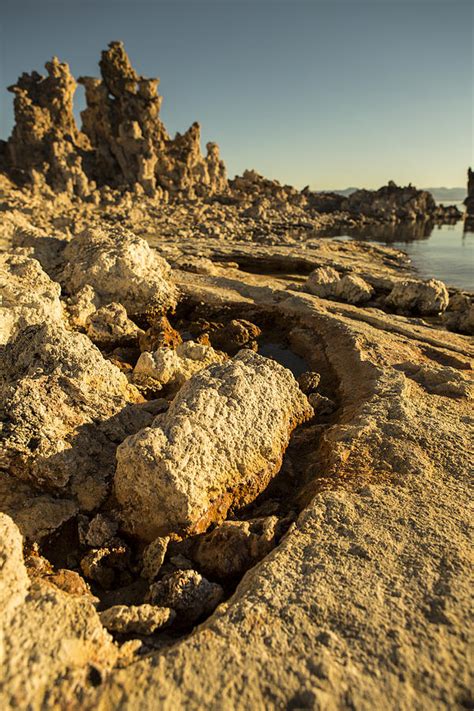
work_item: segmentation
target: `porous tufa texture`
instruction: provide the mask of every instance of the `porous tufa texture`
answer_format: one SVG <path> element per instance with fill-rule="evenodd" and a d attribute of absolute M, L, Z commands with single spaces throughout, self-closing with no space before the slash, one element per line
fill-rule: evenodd
<path fill-rule="evenodd" d="M 177 345 L 175 350 L 168 348 L 161 348 L 151 353 L 143 352 L 138 360 L 133 373 L 134 382 L 145 384 L 150 381 L 154 381 L 155 387 L 167 385 L 178 389 L 193 375 L 211 364 L 223 362 L 228 359 L 226 355 L 215 351 L 212 347 L 190 341 Z"/>
<path fill-rule="evenodd" d="M 226 363 L 210 366 L 194 376 L 185 384 L 167 412 L 157 417 L 151 426 L 126 439 L 118 448 L 114 490 L 122 510 L 124 528 L 146 540 L 171 533 L 202 532 L 213 522 L 222 520 L 230 507 L 243 505 L 253 500 L 266 486 L 279 469 L 292 429 L 312 416 L 313 411 L 290 371 L 273 361 L 246 349 Z"/>
<path fill-rule="evenodd" d="M 6 253 L 0 255 L 0 344 L 5 343 L 22 329 L 29 325 L 42 323 L 47 320 L 53 320 L 60 321 L 62 317 L 62 306 L 60 300 L 60 285 L 52 281 L 49 276 L 45 273 L 37 260 L 25 255 Z"/>
<path fill-rule="evenodd" d="M 84 508 L 94 508 L 104 493 L 107 477 L 113 473 L 112 464 L 116 443 L 151 420 L 145 414 L 137 411 L 137 427 L 133 430 L 133 422 L 128 422 L 127 405 L 141 402 L 141 396 L 116 367 L 104 359 L 99 351 L 85 335 L 68 331 L 62 325 L 52 322 L 26 328 L 5 346 L 0 374 L 0 414 L 4 424 L 2 440 L 2 464 L 14 475 L 24 479 L 30 479 L 34 485 L 59 490 L 66 488 L 76 493 Z"/>
<path fill-rule="evenodd" d="M 405 280 L 397 282 L 390 293 L 387 298 L 387 305 L 403 313 L 417 313 L 421 315 L 435 315 L 446 310 L 449 302 L 449 295 L 444 282 L 435 279 L 431 279 L 427 281 L 409 280 Z"/>
<path fill-rule="evenodd" d="M 322 298 L 335 298 L 348 303 L 356 305 L 362 304 L 370 300 L 374 293 L 374 289 L 366 281 L 356 274 L 347 274 L 341 277 L 338 271 L 331 267 L 321 267 L 314 270 L 309 276 L 305 284 L 305 289 L 311 293 Z"/>
<path fill-rule="evenodd" d="M 152 249 L 145 240 L 126 230 L 117 229 L 109 231 L 98 229 L 91 229 L 72 239 L 64 250 L 63 257 L 66 263 L 61 276 L 61 281 L 69 294 L 75 294 L 87 285 L 92 286 L 103 305 L 113 302 L 121 303 L 130 315 L 153 310 L 164 311 L 175 307 L 178 299 L 178 290 L 170 280 L 171 270 L 169 264 Z"/>
<path fill-rule="evenodd" d="M 104 627 L 109 631 L 127 634 L 135 634 L 148 635 L 172 623 L 176 617 L 176 613 L 171 609 L 148 604 L 136 605 L 138 606 L 116 605 L 98 614 Z"/>

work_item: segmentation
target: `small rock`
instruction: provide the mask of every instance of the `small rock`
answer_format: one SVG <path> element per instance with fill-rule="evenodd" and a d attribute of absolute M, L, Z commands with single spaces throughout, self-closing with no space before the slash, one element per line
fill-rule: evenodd
<path fill-rule="evenodd" d="M 343 277 L 336 283 L 335 292 L 335 296 L 345 302 L 356 305 L 362 304 L 370 300 L 374 293 L 374 289 L 360 277 L 352 274 L 348 274 Z"/>
<path fill-rule="evenodd" d="M 175 350 L 168 348 L 161 348 L 153 353 L 143 352 L 140 357 L 133 371 L 133 381 L 142 386 L 151 385 L 159 388 L 166 385 L 174 390 L 178 389 L 193 375 L 211 364 L 224 362 L 228 358 L 224 354 L 218 353 L 212 347 L 190 341 L 178 345 Z"/>
<path fill-rule="evenodd" d="M 164 348 L 170 348 L 175 349 L 182 341 L 181 335 L 171 325 L 166 316 L 162 316 L 153 322 L 146 332 L 140 334 L 139 339 L 140 350 L 150 352 Z"/>
<path fill-rule="evenodd" d="M 277 543 L 278 519 L 275 515 L 264 518 L 258 518 L 245 521 L 226 521 L 211 532 L 200 537 L 193 552 L 193 559 L 205 575 L 223 580 L 243 573 L 268 554 Z"/>
<path fill-rule="evenodd" d="M 119 655 L 116 663 L 117 667 L 122 668 L 126 667 L 130 664 L 135 660 L 136 656 L 143 646 L 143 641 L 139 639 L 132 639 L 123 643 L 119 648 Z"/>
<path fill-rule="evenodd" d="M 172 609 L 149 604 L 144 604 L 136 606 L 116 605 L 98 614 L 103 625 L 108 631 L 126 634 L 133 634 L 148 635 L 152 634 L 157 630 L 169 625 L 174 621 L 176 614 Z"/>
<path fill-rule="evenodd" d="M 305 283 L 305 289 L 311 293 L 321 298 L 328 298 L 336 296 L 336 286 L 340 278 L 340 273 L 331 267 L 320 267 L 311 272 Z"/>
<path fill-rule="evenodd" d="M 254 324 L 243 319 L 234 319 L 216 330 L 209 333 L 210 340 L 213 347 L 219 350 L 222 350 L 232 356 L 236 354 L 242 348 L 250 348 L 257 351 L 257 342 L 256 340 L 261 333 L 261 329 Z"/>
<path fill-rule="evenodd" d="M 306 371 L 300 375 L 297 379 L 299 385 L 302 391 L 306 394 L 308 394 L 316 391 L 319 385 L 321 377 L 320 374 L 314 371 Z"/>
<path fill-rule="evenodd" d="M 100 548 L 104 546 L 116 535 L 118 528 L 117 522 L 113 521 L 103 514 L 97 514 L 92 520 L 89 525 L 85 538 L 87 544 L 95 548 Z"/>
<path fill-rule="evenodd" d="M 443 320 L 446 327 L 450 330 L 470 335 L 474 335 L 474 304 L 469 296 L 459 293 L 450 298 L 447 310 L 443 313 Z"/>
<path fill-rule="evenodd" d="M 158 537 L 145 548 L 142 555 L 142 565 L 141 576 L 146 579 L 153 581 L 157 576 L 164 561 L 169 541 L 169 537 Z"/>
<path fill-rule="evenodd" d="M 316 414 L 322 416 L 331 414 L 336 410 L 337 406 L 335 402 L 327 397 L 323 396 L 318 393 L 312 393 L 308 396 L 308 400 L 313 408 Z"/>
<path fill-rule="evenodd" d="M 100 308 L 96 311 L 89 315 L 86 321 L 86 333 L 93 342 L 104 347 L 125 344 L 132 342 L 137 338 L 141 331 L 134 322 L 129 319 L 125 308 L 120 304 L 114 302 Z"/>
<path fill-rule="evenodd" d="M 90 596 L 92 595 L 90 588 L 86 582 L 77 572 L 67 569 L 60 569 L 53 574 L 48 576 L 47 581 L 53 584 L 58 588 L 71 595 Z"/>
<path fill-rule="evenodd" d="M 189 623 L 194 623 L 202 617 L 211 614 L 223 598 L 224 592 L 220 585 L 210 582 L 195 570 L 181 570 L 167 576 L 150 587 L 149 594 L 149 601 L 153 604 L 172 608 L 178 613 L 180 622 Z"/>
<path fill-rule="evenodd" d="M 128 566 L 130 558 L 130 552 L 125 544 L 116 544 L 116 545 L 95 549 L 86 554 L 81 560 L 80 564 L 83 572 L 86 577 L 98 583 L 105 589 L 110 589 L 116 581 L 116 572 L 124 571 Z"/>

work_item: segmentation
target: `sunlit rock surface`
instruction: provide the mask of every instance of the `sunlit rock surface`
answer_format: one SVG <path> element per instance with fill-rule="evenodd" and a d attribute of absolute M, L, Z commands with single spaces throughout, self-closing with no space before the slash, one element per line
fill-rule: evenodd
<path fill-rule="evenodd" d="M 117 450 L 117 468 L 114 481 L 116 496 L 123 508 L 123 524 L 132 532 L 146 539 L 173 532 L 203 531 L 214 521 L 222 520 L 230 507 L 249 502 L 261 492 L 278 470 L 292 430 L 312 415 L 312 410 L 290 372 L 274 362 L 246 350 L 238 354 L 232 361 L 208 367 L 192 377 L 183 387 L 167 412 L 154 420 L 152 426 L 127 439 Z"/>

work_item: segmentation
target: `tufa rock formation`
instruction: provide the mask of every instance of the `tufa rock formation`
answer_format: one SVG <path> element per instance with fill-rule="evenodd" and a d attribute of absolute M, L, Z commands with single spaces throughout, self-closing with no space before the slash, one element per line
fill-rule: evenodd
<path fill-rule="evenodd" d="M 82 132 L 77 128 L 73 113 L 73 99 L 76 83 L 67 65 L 54 58 L 45 65 L 49 75 L 45 77 L 36 72 L 22 75 L 16 84 L 9 88 L 15 95 L 15 126 L 6 148 L 6 163 L 16 181 L 48 185 L 55 190 L 85 198 L 98 186 L 107 185 L 117 188 L 140 189 L 152 197 L 180 192 L 190 196 L 224 192 L 227 188 L 226 172 L 216 143 L 207 143 L 207 156 L 202 156 L 200 146 L 200 126 L 196 122 L 182 135 L 178 133 L 174 139 L 170 138 L 159 116 L 162 99 L 158 94 L 159 80 L 140 77 L 133 68 L 121 42 L 111 42 L 108 50 L 103 52 L 100 64 L 102 79 L 82 77 L 78 80 L 85 88 L 87 108 L 81 113 L 83 123 Z"/>
<path fill-rule="evenodd" d="M 465 218 L 466 228 L 470 230 L 474 229 L 474 171 L 470 168 L 468 168 L 468 184 L 467 188 L 468 194 L 464 202 L 465 207 L 466 205 L 466 214 Z"/>
<path fill-rule="evenodd" d="M 195 375 L 184 385 L 166 413 L 157 417 L 151 426 L 126 439 L 117 449 L 117 466 L 114 483 L 116 497 L 122 508 L 124 528 L 145 540 L 172 533 L 203 532 L 214 522 L 223 520 L 231 506 L 241 506 L 253 500 L 267 485 L 279 468 L 293 428 L 313 416 L 313 411 L 290 372 L 277 363 L 244 349 L 231 361 L 210 366 Z"/>

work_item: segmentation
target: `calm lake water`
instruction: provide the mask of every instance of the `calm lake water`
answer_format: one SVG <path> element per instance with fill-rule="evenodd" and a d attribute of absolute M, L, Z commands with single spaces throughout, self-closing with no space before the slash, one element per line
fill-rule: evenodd
<path fill-rule="evenodd" d="M 344 239 L 353 239 L 378 242 L 404 251 L 408 254 L 413 265 L 422 277 L 427 278 L 434 277 L 443 281 L 449 286 L 453 286 L 468 290 L 474 291 L 474 232 L 464 232 L 464 222 L 461 220 L 454 225 L 436 226 L 430 230 L 424 225 L 406 226 L 397 228 L 377 229 L 349 235 L 339 235 Z"/>

